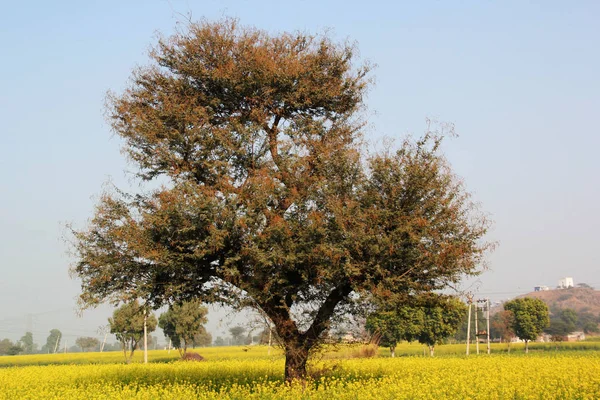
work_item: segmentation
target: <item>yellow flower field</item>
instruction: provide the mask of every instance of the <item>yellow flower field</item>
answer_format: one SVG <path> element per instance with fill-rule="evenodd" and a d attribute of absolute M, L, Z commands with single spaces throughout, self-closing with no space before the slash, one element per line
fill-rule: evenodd
<path fill-rule="evenodd" d="M 244 351 L 239 348 L 220 349 L 211 348 L 205 362 L 175 362 L 126 365 L 119 363 L 76 365 L 20 366 L 0 369 L 0 398 L 8 399 L 235 399 L 445 399 L 600 399 L 600 354 L 595 351 L 540 353 L 527 356 L 485 355 L 466 357 L 461 356 L 380 358 L 366 359 L 325 359 L 312 365 L 311 370 L 315 379 L 304 385 L 287 385 L 282 382 L 283 360 L 279 354 L 267 358 L 265 347 Z M 150 352 L 155 360 L 164 357 L 166 352 Z M 215 357 L 218 349 L 223 357 Z M 101 357 L 110 357 L 107 352 Z"/>

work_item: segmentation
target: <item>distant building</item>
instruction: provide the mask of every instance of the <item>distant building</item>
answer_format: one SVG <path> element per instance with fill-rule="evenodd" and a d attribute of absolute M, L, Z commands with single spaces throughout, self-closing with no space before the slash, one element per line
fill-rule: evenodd
<path fill-rule="evenodd" d="M 539 286 L 535 286 L 534 288 L 534 292 L 546 291 L 550 290 L 548 286 L 541 285 Z"/>
<path fill-rule="evenodd" d="M 566 277 L 561 279 L 560 278 L 558 286 L 560 289 L 564 289 L 572 287 L 574 287 L 573 278 L 571 277 Z"/>

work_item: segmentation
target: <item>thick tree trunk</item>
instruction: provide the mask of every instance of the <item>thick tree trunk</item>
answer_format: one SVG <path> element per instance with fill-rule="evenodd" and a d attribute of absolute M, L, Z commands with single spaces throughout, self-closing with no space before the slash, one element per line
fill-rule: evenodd
<path fill-rule="evenodd" d="M 430 357 L 434 357 L 434 346 L 429 346 L 430 356 Z"/>
<path fill-rule="evenodd" d="M 527 340 L 525 340 L 525 353 L 528 354 L 528 345 L 529 341 Z"/>
<path fill-rule="evenodd" d="M 390 349 L 391 353 L 391 357 L 394 358 L 395 356 L 395 346 L 391 346 Z"/>
<path fill-rule="evenodd" d="M 306 367 L 308 359 L 309 354 L 309 350 L 305 348 L 301 347 L 297 347 L 287 346 L 285 354 L 285 381 L 290 382 L 296 380 L 305 380 L 307 376 L 307 372 Z"/>

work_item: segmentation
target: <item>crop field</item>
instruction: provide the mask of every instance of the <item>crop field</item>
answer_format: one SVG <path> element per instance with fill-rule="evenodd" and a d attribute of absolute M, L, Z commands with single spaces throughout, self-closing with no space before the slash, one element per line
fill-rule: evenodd
<path fill-rule="evenodd" d="M 123 364 L 120 352 L 90 353 L 0 357 L 0 398 L 5 399 L 159 399 L 413 399 L 439 399 L 443 398 L 466 399 L 600 399 L 600 354 L 597 343 L 563 344 L 558 350 L 550 345 L 535 346 L 529 355 L 524 356 L 521 348 L 514 346 L 510 355 L 498 352 L 505 347 L 497 344 L 491 357 L 485 354 L 464 356 L 464 345 L 439 346 L 437 357 L 422 357 L 422 347 L 417 345 L 401 345 L 396 353 L 413 355 L 393 358 L 387 357 L 387 349 L 380 349 L 380 356 L 372 358 L 350 358 L 356 354 L 356 347 L 348 347 L 318 355 L 310 367 L 311 379 L 305 384 L 286 385 L 283 381 L 283 358 L 280 352 L 273 350 L 269 356 L 266 346 L 197 349 L 207 360 L 203 362 L 179 362 L 175 351 L 150 351 L 148 366 L 140 363 L 141 351 L 133 364 Z"/>

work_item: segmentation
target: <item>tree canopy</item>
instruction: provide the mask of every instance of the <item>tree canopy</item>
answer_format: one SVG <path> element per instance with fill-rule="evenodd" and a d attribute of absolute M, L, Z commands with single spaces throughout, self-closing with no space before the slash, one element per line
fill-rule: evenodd
<path fill-rule="evenodd" d="M 126 362 L 130 361 L 139 343 L 143 339 L 144 331 L 144 312 L 148 313 L 146 318 L 147 332 L 150 333 L 156 329 L 157 323 L 156 317 L 141 305 L 135 300 L 124 304 L 113 312 L 113 317 L 108 319 L 110 329 L 110 333 L 114 334 L 121 344 Z"/>
<path fill-rule="evenodd" d="M 77 259 L 72 272 L 82 280 L 81 302 L 86 305 L 142 299 L 154 307 L 195 299 L 256 308 L 271 321 L 286 353 L 286 379 L 304 378 L 309 351 L 322 340 L 333 318 L 356 311 L 356 305 L 374 295 L 398 301 L 416 294 L 447 288 L 466 275 L 476 274 L 488 245 L 482 239 L 489 225 L 439 150 L 443 131 L 430 128 L 421 140 L 406 139 L 397 149 L 367 156 L 361 134 L 363 100 L 370 81 L 368 64 L 358 65 L 353 45 L 334 43 L 328 36 L 293 33 L 274 35 L 227 20 L 193 23 L 170 37 L 161 39 L 150 53 L 151 65 L 135 69 L 129 87 L 122 93 L 109 95 L 108 117 L 114 132 L 124 140 L 124 151 L 138 168 L 138 177 L 147 182 L 161 177 L 161 188 L 133 195 L 117 191 L 103 195 L 88 227 L 74 232 Z"/>
<path fill-rule="evenodd" d="M 195 344 L 195 337 L 201 338 L 201 336 L 207 334 L 204 324 L 208 321 L 206 317 L 208 310 L 200 300 L 193 300 L 170 306 L 167 312 L 163 313 L 159 318 L 158 325 L 163 329 L 165 336 L 171 340 L 174 347 L 178 349 L 183 358 L 186 353 L 189 346 Z"/>
<path fill-rule="evenodd" d="M 521 339 L 525 341 L 526 345 L 526 352 L 528 352 L 528 345 L 529 341 L 538 339 L 537 338 L 549 324 L 549 313 L 547 305 L 541 300 L 536 298 L 518 298 L 504 303 L 504 310 L 512 312 L 512 331 Z"/>

